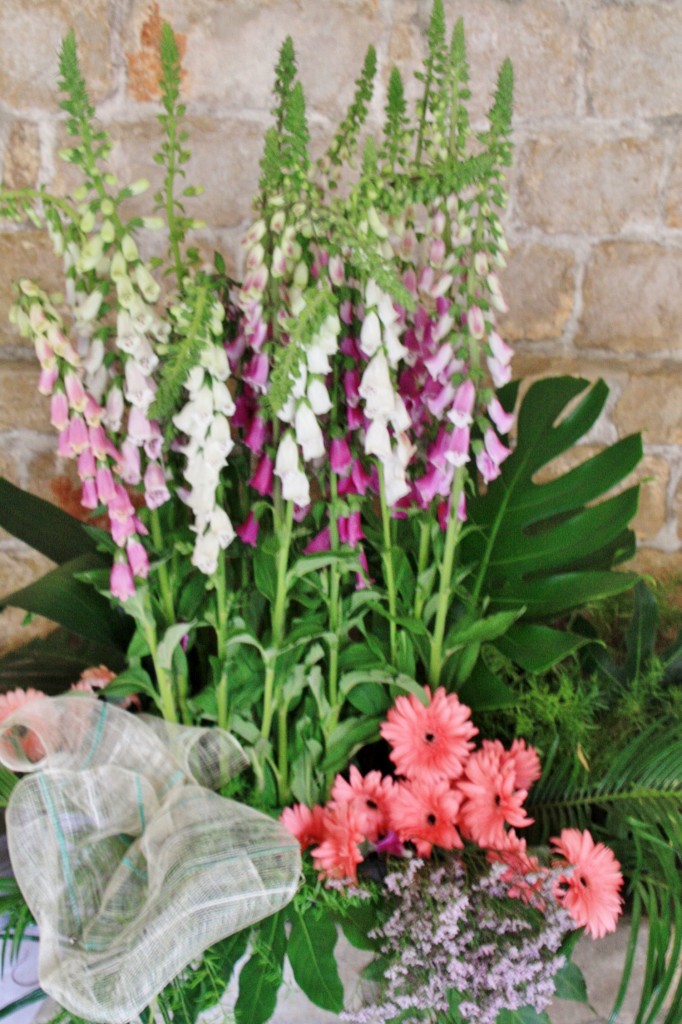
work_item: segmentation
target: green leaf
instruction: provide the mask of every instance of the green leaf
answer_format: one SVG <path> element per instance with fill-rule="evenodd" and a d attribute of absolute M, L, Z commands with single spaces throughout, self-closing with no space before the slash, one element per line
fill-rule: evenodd
<path fill-rule="evenodd" d="M 287 953 L 297 984 L 313 1003 L 323 1009 L 338 1013 L 343 1009 L 343 989 L 333 951 L 337 940 L 336 926 L 330 918 L 311 910 L 304 914 L 294 911 L 291 918 L 291 929 L 287 949 Z"/>
<path fill-rule="evenodd" d="M 504 1009 L 500 1011 L 497 1020 L 497 1024 L 551 1024 L 551 1019 L 545 1011 L 539 1013 L 532 1008 L 527 1006 L 515 1011 L 512 1011 Z"/>
<path fill-rule="evenodd" d="M 157 659 L 160 667 L 169 671 L 172 666 L 173 653 L 182 640 L 190 631 L 194 627 L 195 622 L 184 623 L 184 622 L 168 628 L 158 646 L 157 651 Z"/>
<path fill-rule="evenodd" d="M 513 706 L 517 700 L 516 695 L 512 689 L 495 675 L 490 670 L 481 658 L 479 659 L 471 674 L 459 691 L 460 700 L 476 711 L 491 710 Z"/>
<path fill-rule="evenodd" d="M 355 718 L 347 719 L 336 726 L 327 744 L 326 755 L 322 766 L 324 770 L 331 773 L 344 769 L 354 752 L 364 745 L 378 738 L 379 734 L 379 726 L 383 718 L 378 716 L 369 718 Z"/>
<path fill-rule="evenodd" d="M 522 609 L 511 612 L 499 612 L 472 622 L 460 624 L 456 622 L 446 635 L 445 642 L 446 649 L 453 649 L 474 642 L 484 642 L 493 640 L 503 635 L 522 613 Z"/>
<path fill-rule="evenodd" d="M 28 586 L 2 599 L 0 609 L 9 606 L 16 606 L 54 621 L 75 633 L 91 640 L 108 642 L 115 646 L 126 647 L 131 631 L 130 621 L 125 614 L 117 610 L 113 612 L 107 600 L 91 588 L 74 578 L 76 573 L 96 568 L 101 562 L 101 557 L 93 552 L 71 559 Z"/>
<path fill-rule="evenodd" d="M 560 969 L 554 977 L 555 993 L 558 999 L 570 1000 L 586 1004 L 589 1000 L 584 976 L 576 964 L 569 961 Z"/>
<path fill-rule="evenodd" d="M 369 932 L 377 926 L 377 914 L 376 907 L 368 901 L 361 904 L 347 907 L 340 918 L 339 922 L 345 936 L 349 943 L 356 948 L 363 950 L 375 950 L 379 942 L 377 938 L 369 938 Z"/>
<path fill-rule="evenodd" d="M 0 477 L 0 526 L 19 539 L 57 564 L 67 562 L 83 554 L 96 551 L 96 543 L 89 537 L 82 523 L 56 506 L 17 487 Z"/>
<path fill-rule="evenodd" d="M 255 553 L 253 560 L 254 578 L 257 589 L 268 601 L 274 602 L 277 583 L 276 561 L 274 555 L 269 551 L 264 548 L 258 548 Z"/>
<path fill-rule="evenodd" d="M 104 688 L 103 693 L 107 698 L 117 699 L 123 697 L 142 693 L 149 697 L 160 707 L 160 700 L 159 695 L 148 673 L 138 665 L 129 668 L 122 672 Z"/>
<path fill-rule="evenodd" d="M 626 634 L 626 645 L 627 655 L 624 668 L 625 680 L 635 680 L 646 668 L 653 656 L 658 622 L 658 605 L 653 593 L 643 580 L 635 585 L 633 615 Z"/>
<path fill-rule="evenodd" d="M 3 766 L 0 769 L 0 808 L 6 808 L 10 797 L 13 790 L 19 780 L 11 771 Z"/>
<path fill-rule="evenodd" d="M 505 634 L 496 640 L 495 646 L 499 651 L 526 671 L 536 673 L 544 672 L 589 642 L 589 638 L 543 625 L 528 623 L 515 623 Z"/>
<path fill-rule="evenodd" d="M 391 699 L 386 690 L 377 684 L 363 683 L 352 688 L 348 697 L 348 701 L 352 706 L 366 715 L 381 716 L 391 707 Z"/>
<path fill-rule="evenodd" d="M 239 993 L 234 1009 L 236 1024 L 265 1024 L 274 1013 L 278 993 L 282 980 L 282 965 L 287 942 L 284 926 L 284 915 L 280 912 L 262 922 L 260 926 L 253 954 L 242 968 L 239 975 Z"/>
<path fill-rule="evenodd" d="M 46 998 L 46 994 L 40 987 L 36 989 L 0 1009 L 0 1020 L 11 1016 L 15 1013 L 26 1007 Z"/>

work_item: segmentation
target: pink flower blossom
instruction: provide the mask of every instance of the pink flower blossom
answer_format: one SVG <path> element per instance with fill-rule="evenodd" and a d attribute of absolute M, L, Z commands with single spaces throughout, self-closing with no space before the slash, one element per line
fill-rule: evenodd
<path fill-rule="evenodd" d="M 127 562 L 116 561 L 112 567 L 110 579 L 110 589 L 113 595 L 119 600 L 123 602 L 135 594 L 135 586 L 132 572 Z"/>
<path fill-rule="evenodd" d="M 391 801 L 394 787 L 393 781 L 390 776 L 383 777 L 379 771 L 370 771 L 364 778 L 355 766 L 350 765 L 348 782 L 341 775 L 337 775 L 331 791 L 331 797 L 335 804 L 349 803 L 356 814 L 359 830 L 372 842 L 376 842 L 380 836 L 388 830 L 389 825 Z"/>
<path fill-rule="evenodd" d="M 241 525 L 237 527 L 236 532 L 242 542 L 252 547 L 256 547 L 259 530 L 259 522 L 255 517 L 253 512 L 249 512 L 246 520 Z"/>
<path fill-rule="evenodd" d="M 150 462 L 145 471 L 143 480 L 145 491 L 145 502 L 148 508 L 153 509 L 158 508 L 171 498 L 166 482 L 164 470 L 160 463 L 156 462 Z"/>
<path fill-rule="evenodd" d="M 303 850 L 322 842 L 324 830 L 324 807 L 317 805 L 310 808 L 302 804 L 295 804 L 294 806 L 285 808 L 280 816 L 281 823 L 299 842 Z"/>
<path fill-rule="evenodd" d="M 464 776 L 457 784 L 458 788 L 466 798 L 462 806 L 460 816 L 462 828 L 478 845 L 498 849 L 503 847 L 505 840 L 505 823 L 517 827 L 525 827 L 533 823 L 522 807 L 527 795 L 527 790 L 517 788 L 514 764 L 503 762 L 502 751 L 495 744 L 489 744 L 471 755 L 464 768 Z"/>
<path fill-rule="evenodd" d="M 573 869 L 560 877 L 554 891 L 555 898 L 566 908 L 579 927 L 585 927 L 586 933 L 600 939 L 609 932 L 615 931 L 617 920 L 623 910 L 620 892 L 623 882 L 620 865 L 609 848 L 601 843 L 595 843 L 588 831 L 569 828 L 562 830 L 560 837 L 551 839 L 555 852 L 565 859 Z"/>
<path fill-rule="evenodd" d="M 447 778 L 426 776 L 397 785 L 391 803 L 391 825 L 401 840 L 414 843 L 419 856 L 429 857 L 434 845 L 446 850 L 464 847 L 456 826 L 461 799 L 460 794 L 451 788 Z"/>
<path fill-rule="evenodd" d="M 57 391 L 52 396 L 50 406 L 50 423 L 59 431 L 63 430 L 68 426 L 69 420 L 69 404 L 65 393 L 61 391 Z"/>
<path fill-rule="evenodd" d="M 363 859 L 359 846 L 365 839 L 357 814 L 351 804 L 347 802 L 339 804 L 331 804 L 325 809 L 323 821 L 323 841 L 311 852 L 316 867 L 321 876 L 332 879 L 357 881 L 357 866 Z"/>
<path fill-rule="evenodd" d="M 126 551 L 130 567 L 134 576 L 139 578 L 146 579 L 149 571 L 149 560 L 146 550 L 141 542 L 136 539 L 132 538 L 127 542 Z"/>
<path fill-rule="evenodd" d="M 507 434 L 513 425 L 515 418 L 514 414 L 505 411 L 498 398 L 494 396 L 488 405 L 487 410 L 491 420 L 501 434 Z"/>
<path fill-rule="evenodd" d="M 253 476 L 249 482 L 256 491 L 263 496 L 272 494 L 274 462 L 266 452 L 261 457 Z"/>
<path fill-rule="evenodd" d="M 386 720 L 380 728 L 382 737 L 388 741 L 392 748 L 390 756 L 399 773 L 412 780 L 420 777 L 458 779 L 473 747 L 471 740 L 478 731 L 471 721 L 471 711 L 468 706 L 460 703 L 456 694 L 448 695 L 443 687 L 439 687 L 433 694 L 425 687 L 428 702 L 425 706 L 414 694 L 398 697 L 393 708 L 388 711 Z"/>
<path fill-rule="evenodd" d="M 345 477 L 349 474 L 352 461 L 352 456 L 350 448 L 345 438 L 332 438 L 330 445 L 330 466 L 333 473 Z"/>
<path fill-rule="evenodd" d="M 304 549 L 304 554 L 309 555 L 329 551 L 331 547 L 331 535 L 329 527 L 325 527 L 316 534 L 309 542 Z"/>

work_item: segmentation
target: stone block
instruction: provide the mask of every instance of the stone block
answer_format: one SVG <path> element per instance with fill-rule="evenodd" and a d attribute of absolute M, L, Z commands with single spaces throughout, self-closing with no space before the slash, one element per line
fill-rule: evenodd
<path fill-rule="evenodd" d="M 673 228 L 682 228 L 682 137 L 679 137 L 674 152 L 672 165 L 665 192 L 664 205 L 666 224 Z"/>
<path fill-rule="evenodd" d="M 542 135 L 525 143 L 521 150 L 516 174 L 517 212 L 524 225 L 536 227 L 550 234 L 562 233 L 595 235 L 612 234 L 656 220 L 658 213 L 658 183 L 663 157 L 663 141 L 659 138 L 604 138 L 603 128 L 581 131 L 571 130 L 557 134 Z"/>
<path fill-rule="evenodd" d="M 0 657 L 26 644 L 31 640 L 40 637 L 44 637 L 54 630 L 55 626 L 51 621 L 40 616 L 33 617 L 28 624 L 23 624 L 27 614 L 18 608 L 7 608 L 0 613 Z"/>
<path fill-rule="evenodd" d="M 571 252 L 540 245 L 512 245 L 507 267 L 502 275 L 502 286 L 510 311 L 500 318 L 500 329 L 506 339 L 512 343 L 521 340 L 536 341 L 560 337 L 572 311 L 574 298 L 574 257 Z"/>
<path fill-rule="evenodd" d="M 40 141 L 36 125 L 27 121 L 15 121 L 10 128 L 5 150 L 2 179 L 6 187 L 13 189 L 30 188 L 36 186 L 40 167 Z"/>
<path fill-rule="evenodd" d="M 56 112 L 58 100 L 58 55 L 62 41 L 71 29 L 75 32 L 81 65 L 91 99 L 100 101 L 111 89 L 109 6 L 107 0 L 36 0 L 29 4 L 21 0 L 4 0 L 0 6 L 0 94 L 6 106 L 18 110 L 38 108 Z"/>
<path fill-rule="evenodd" d="M 666 551 L 649 547 L 642 547 L 637 550 L 635 557 L 624 567 L 660 581 L 675 581 L 679 587 L 679 582 L 682 577 L 682 551 Z"/>
<path fill-rule="evenodd" d="M 620 435 L 641 430 L 645 443 L 676 445 L 682 444 L 682 373 L 678 364 L 664 362 L 638 365 L 636 375 L 631 376 L 614 409 L 613 418 Z"/>
<path fill-rule="evenodd" d="M 479 118 L 490 106 L 498 70 L 505 57 L 511 57 L 515 74 L 515 116 L 520 119 L 573 115 L 576 101 L 576 76 L 580 12 L 577 5 L 531 0 L 462 0 L 456 4 L 445 4 L 449 32 L 456 17 L 463 16 L 471 76 L 472 99 L 469 106 L 473 118 Z M 388 41 L 388 61 L 404 70 L 408 93 L 412 97 L 420 93 L 420 86 L 412 79 L 412 71 L 419 70 L 425 51 L 425 36 L 432 6 L 431 0 L 396 0 Z"/>
<path fill-rule="evenodd" d="M 185 92 L 188 99 L 217 104 L 224 109 L 270 112 L 275 65 L 280 45 L 289 34 L 294 40 L 300 72 L 310 110 L 337 118 L 344 111 L 353 94 L 353 82 L 360 68 L 368 42 L 379 43 L 383 28 L 375 0 L 319 0 L 314 4 L 302 4 L 289 0 L 275 3 L 271 0 L 255 4 L 247 0 L 168 0 L 163 5 L 163 16 L 186 42 L 184 65 L 186 72 Z M 146 0 L 133 0 L 124 40 L 126 57 L 140 52 L 141 41 L 154 7 Z"/>
<path fill-rule="evenodd" d="M 590 15 L 587 32 L 588 58 L 586 77 L 589 109 L 598 116 L 610 118 L 662 117 L 682 114 L 682 77 L 679 73 L 679 57 L 682 46 L 682 23 L 678 3 L 639 3 L 624 4 L 600 4 Z"/>
<path fill-rule="evenodd" d="M 584 283 L 584 308 L 575 342 L 577 346 L 643 353 L 664 352 L 676 355 L 682 350 L 681 326 L 682 322 L 682 251 L 653 243 L 617 241 L 604 243 L 595 247 L 589 260 Z"/>
<path fill-rule="evenodd" d="M 38 394 L 36 389 L 39 371 L 37 363 L 27 362 L 9 361 L 0 363 L 0 431 L 18 431 L 25 430 L 53 434 L 53 429 L 49 420 L 49 400 Z"/>
<path fill-rule="evenodd" d="M 26 339 L 21 338 L 17 329 L 8 322 L 9 311 L 15 299 L 15 286 L 17 281 L 25 277 L 34 280 L 49 293 L 63 289 L 63 276 L 61 259 L 54 255 L 51 241 L 47 232 L 33 229 L 0 233 L 0 347 L 10 345 L 31 348 L 31 343 Z"/>

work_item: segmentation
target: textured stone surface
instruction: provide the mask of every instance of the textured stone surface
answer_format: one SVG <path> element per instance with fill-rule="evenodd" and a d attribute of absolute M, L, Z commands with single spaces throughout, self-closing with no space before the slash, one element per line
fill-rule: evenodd
<path fill-rule="evenodd" d="M 613 413 L 615 423 L 622 434 L 641 430 L 645 442 L 660 444 L 682 444 L 682 375 L 677 367 L 664 364 L 654 364 L 650 366 L 641 366 L 638 374 L 630 379 Z"/>
<path fill-rule="evenodd" d="M 650 3 L 597 5 L 589 20 L 588 43 L 587 87 L 590 107 L 597 115 L 606 117 L 671 116 L 682 113 L 682 77 L 679 73 L 679 56 L 682 45 L 682 21 L 678 4 Z"/>
<path fill-rule="evenodd" d="M 595 235 L 620 231 L 648 222 L 656 217 L 658 204 L 658 183 L 664 151 L 664 140 L 653 138 L 629 138 L 603 139 L 603 129 L 597 128 L 589 131 L 543 135 L 526 143 L 519 153 L 517 179 L 517 211 L 527 225 L 537 227 L 551 234 L 561 233 Z"/>
<path fill-rule="evenodd" d="M 494 88 L 496 74 L 505 57 L 511 57 L 515 71 L 515 111 L 518 118 L 538 118 L 571 114 L 575 106 L 579 20 L 577 7 L 559 2 L 548 3 L 543 0 L 461 0 L 455 5 L 445 5 L 450 22 L 461 15 L 464 21 L 471 72 L 472 101 L 471 110 L 474 116 L 479 116 L 488 109 Z M 398 62 L 415 67 L 424 55 L 424 40 L 432 5 L 430 0 L 396 0 L 388 46 L 389 64 Z M 411 96 L 418 90 L 408 74 Z"/>
<path fill-rule="evenodd" d="M 38 131 L 36 125 L 26 121 L 15 121 L 11 126 L 8 137 L 3 168 L 3 180 L 6 186 L 12 189 L 35 187 L 40 166 L 40 147 Z"/>
<path fill-rule="evenodd" d="M 57 100 L 57 56 L 62 41 L 71 28 L 75 31 L 81 63 L 91 97 L 97 100 L 107 94 L 111 84 L 109 57 L 109 30 L 107 22 L 108 0 L 34 0 L 29 4 L 19 0 L 4 0 L 0 6 L 0 94 L 4 104 L 20 110 L 38 108 L 53 110 Z"/>
<path fill-rule="evenodd" d="M 54 255 L 49 237 L 46 232 L 31 229 L 0 233 L 0 347 L 10 344 L 14 346 L 18 345 L 33 348 L 29 340 L 21 338 L 17 329 L 8 322 L 10 308 L 14 301 L 15 283 L 25 276 L 35 280 L 48 292 L 63 289 L 63 277 L 61 273 L 61 261 Z"/>
<path fill-rule="evenodd" d="M 682 351 L 682 251 L 652 243 L 619 241 L 603 243 L 595 248 L 587 267 L 584 286 L 584 307 L 576 340 L 578 346 L 645 353 L 665 351 L 678 356 Z"/>
<path fill-rule="evenodd" d="M 377 5 L 369 0 L 317 0 L 314 5 L 282 0 L 269 0 L 256 4 L 246 0 L 168 0 L 163 6 L 163 15 L 186 40 L 186 93 L 188 97 L 218 102 L 232 109 L 270 111 L 273 69 L 281 43 L 288 34 L 293 37 L 299 59 L 300 73 L 311 108 L 335 115 L 343 111 L 353 92 L 353 80 L 362 63 L 364 48 L 369 42 L 380 40 L 382 28 Z M 133 0 L 132 13 L 126 24 L 125 49 L 127 54 L 138 52 L 144 24 L 149 18 L 151 6 L 146 0 Z"/>
<path fill-rule="evenodd" d="M 503 289 L 509 305 L 509 312 L 500 318 L 501 331 L 511 343 L 521 339 L 536 341 L 560 337 L 573 308 L 575 286 L 573 273 L 574 257 L 570 252 L 541 245 L 513 246 L 508 258 L 508 265 L 501 277 Z"/>
<path fill-rule="evenodd" d="M 0 405 L 0 431 L 18 431 L 23 430 L 54 433 L 49 421 L 49 402 L 37 393 L 38 367 L 31 362 L 0 362 L 0 394 L 2 398 Z"/>

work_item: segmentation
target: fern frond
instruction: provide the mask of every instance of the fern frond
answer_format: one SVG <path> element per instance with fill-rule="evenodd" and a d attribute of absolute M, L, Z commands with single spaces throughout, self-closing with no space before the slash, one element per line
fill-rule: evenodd
<path fill-rule="evenodd" d="M 59 70 L 61 77 L 59 81 L 59 89 L 66 94 L 66 98 L 60 103 L 60 107 L 70 114 L 67 124 L 67 131 L 74 136 L 82 135 L 83 125 L 91 122 L 94 116 L 94 108 L 90 101 L 86 85 L 80 67 L 75 35 L 72 29 L 62 41 L 59 57 Z"/>
<path fill-rule="evenodd" d="M 450 94 L 449 129 L 450 135 L 448 148 L 451 155 L 457 155 L 460 159 L 464 157 L 467 142 L 470 132 L 470 125 L 468 112 L 465 102 L 471 96 L 467 86 L 469 75 L 463 20 L 460 16 L 455 25 L 451 39 L 448 75 Z"/>
<path fill-rule="evenodd" d="M 277 415 L 286 402 L 307 348 L 316 334 L 320 331 L 325 320 L 336 313 L 336 305 L 329 291 L 311 288 L 304 293 L 305 305 L 295 319 L 290 319 L 285 326 L 289 339 L 287 344 L 275 350 L 273 367 L 270 379 L 270 389 L 268 395 L 268 404 L 272 412 Z"/>
<path fill-rule="evenodd" d="M 389 80 L 385 110 L 386 118 L 384 128 L 384 140 L 381 150 L 382 163 L 391 171 L 406 167 L 408 159 L 409 124 L 406 111 L 407 110 L 402 79 L 397 67 L 393 67 Z"/>
<path fill-rule="evenodd" d="M 171 415 L 177 410 L 182 392 L 190 370 L 198 364 L 202 349 L 212 341 L 211 333 L 212 307 L 209 282 L 201 279 L 184 285 L 186 289 L 182 305 L 171 307 L 170 313 L 175 322 L 174 338 L 170 343 L 168 355 L 163 360 L 158 390 L 149 414 L 162 422 L 167 422 Z"/>

